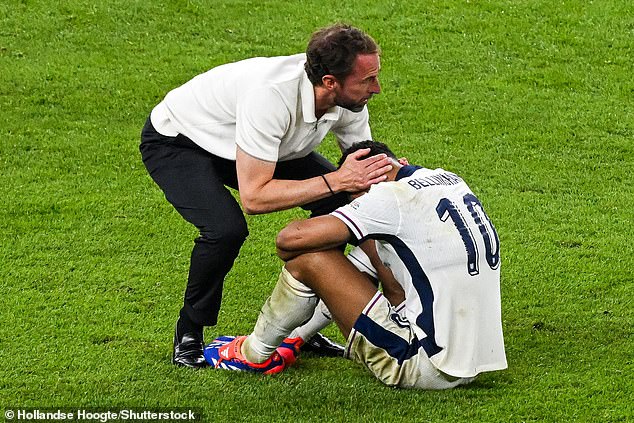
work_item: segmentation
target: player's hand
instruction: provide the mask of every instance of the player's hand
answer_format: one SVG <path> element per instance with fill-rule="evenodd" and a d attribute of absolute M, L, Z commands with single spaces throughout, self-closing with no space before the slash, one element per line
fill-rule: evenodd
<path fill-rule="evenodd" d="M 342 165 L 334 174 L 338 191 L 357 192 L 368 190 L 371 185 L 387 180 L 386 173 L 392 169 L 391 160 L 384 154 L 380 154 L 364 158 L 370 151 L 370 149 L 359 149 L 348 156 Z"/>

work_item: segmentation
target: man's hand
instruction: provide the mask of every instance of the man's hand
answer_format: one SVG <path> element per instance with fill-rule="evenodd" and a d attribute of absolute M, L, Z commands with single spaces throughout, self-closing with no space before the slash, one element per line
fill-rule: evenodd
<path fill-rule="evenodd" d="M 361 149 L 350 154 L 340 168 L 336 171 L 327 175 L 328 181 L 336 192 L 345 191 L 354 193 L 368 190 L 371 185 L 384 181 L 388 177 L 384 175 L 392 169 L 391 160 L 384 154 L 375 155 L 367 158 L 362 158 L 370 152 L 370 149 Z"/>

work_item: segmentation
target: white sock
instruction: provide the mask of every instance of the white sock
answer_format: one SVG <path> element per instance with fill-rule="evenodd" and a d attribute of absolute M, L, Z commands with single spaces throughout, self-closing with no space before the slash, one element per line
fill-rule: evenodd
<path fill-rule="evenodd" d="M 332 321 L 332 316 L 324 302 L 320 300 L 311 319 L 301 326 L 293 330 L 289 337 L 294 338 L 299 337 L 306 341 L 330 324 Z M 377 274 L 368 257 L 360 247 L 356 247 L 349 252 L 347 259 L 360 271 L 368 274 L 374 278 L 377 278 Z"/>
<path fill-rule="evenodd" d="M 266 301 L 262 308 L 253 331 L 244 342 L 242 346 L 242 353 L 246 359 L 254 363 L 260 363 L 266 361 L 280 344 L 291 332 L 295 328 L 303 323 L 313 315 L 318 299 L 312 290 L 292 276 L 286 269 L 282 268 L 278 281 L 271 295 Z"/>
<path fill-rule="evenodd" d="M 314 313 L 310 320 L 301 326 L 293 330 L 289 336 L 291 338 L 301 337 L 305 342 L 332 322 L 331 314 L 322 299 L 315 308 Z"/>

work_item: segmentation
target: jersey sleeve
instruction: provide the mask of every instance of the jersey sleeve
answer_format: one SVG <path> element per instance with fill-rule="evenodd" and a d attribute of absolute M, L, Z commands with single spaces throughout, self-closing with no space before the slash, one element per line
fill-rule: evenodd
<path fill-rule="evenodd" d="M 369 122 L 369 115 L 367 106 L 360 112 L 356 113 L 346 110 L 345 109 L 342 117 L 331 129 L 331 131 L 335 136 L 342 150 L 343 151 L 351 146 L 355 143 L 373 139 L 372 138 Z"/>
<path fill-rule="evenodd" d="M 281 140 L 287 131 L 290 123 L 290 112 L 278 92 L 268 87 L 262 87 L 247 93 L 238 100 L 236 118 L 236 144 L 244 151 L 255 158 L 271 162 L 277 162 Z"/>
<path fill-rule="evenodd" d="M 355 238 L 359 242 L 375 234 L 392 235 L 397 235 L 400 225 L 400 213 L 396 197 L 389 186 L 389 183 L 380 183 L 372 187 L 369 192 L 354 200 L 351 203 L 339 208 L 330 214 L 340 219 L 343 223 L 347 225 L 350 231 Z"/>

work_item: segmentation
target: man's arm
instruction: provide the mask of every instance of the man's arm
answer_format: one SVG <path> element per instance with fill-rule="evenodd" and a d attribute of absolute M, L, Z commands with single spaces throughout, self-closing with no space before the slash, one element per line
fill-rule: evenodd
<path fill-rule="evenodd" d="M 258 214 L 287 209 L 321 199 L 333 195 L 321 176 L 303 180 L 283 180 L 273 179 L 276 163 L 261 160 L 249 155 L 238 147 L 236 154 L 236 166 L 241 202 L 247 214 Z M 324 175 L 333 192 L 357 192 L 365 190 L 371 185 L 385 180 L 385 173 L 391 169 L 390 160 L 384 155 L 378 155 L 362 159 L 370 151 L 366 149 L 352 153 L 338 170 Z"/>
<path fill-rule="evenodd" d="M 287 261 L 303 253 L 319 251 L 330 249 L 338 246 L 347 242 L 351 237 L 348 227 L 339 219 L 330 215 L 326 215 L 304 220 L 291 222 L 279 233 L 276 239 L 277 253 L 282 260 Z"/>

